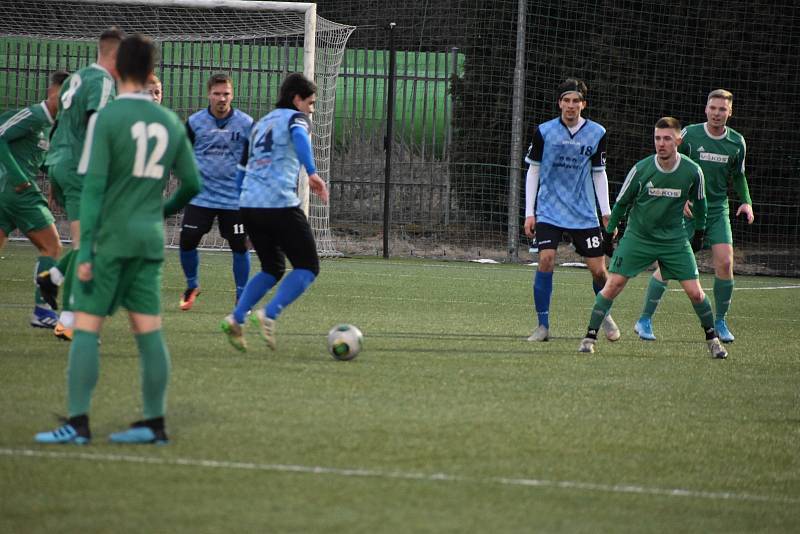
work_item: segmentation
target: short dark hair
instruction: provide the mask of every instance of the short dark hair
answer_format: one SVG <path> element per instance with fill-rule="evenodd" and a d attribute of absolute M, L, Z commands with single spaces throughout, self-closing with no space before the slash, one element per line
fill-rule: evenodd
<path fill-rule="evenodd" d="M 317 92 L 317 87 L 315 83 L 307 78 L 301 73 L 291 73 L 283 82 L 279 90 L 279 97 L 275 107 L 281 108 L 296 109 L 293 100 L 295 95 L 299 95 L 302 99 L 306 99 Z"/>
<path fill-rule="evenodd" d="M 101 55 L 106 55 L 118 47 L 125 37 L 125 35 L 123 31 L 116 27 L 111 27 L 102 32 L 98 40 L 98 47 Z"/>
<path fill-rule="evenodd" d="M 57 70 L 51 74 L 49 80 L 51 85 L 63 85 L 64 81 L 70 76 L 70 73 L 64 70 Z"/>
<path fill-rule="evenodd" d="M 124 39 L 120 44 L 116 60 L 116 66 L 121 79 L 134 81 L 146 85 L 149 76 L 153 71 L 158 55 L 158 50 L 152 39 L 140 34 L 135 34 Z"/>
<path fill-rule="evenodd" d="M 682 128 L 679 120 L 673 117 L 662 117 L 655 123 L 655 128 L 664 129 L 672 129 L 676 130 L 680 132 Z"/>
<path fill-rule="evenodd" d="M 219 84 L 226 83 L 233 86 L 233 82 L 231 76 L 225 73 L 214 73 L 209 79 L 207 83 L 207 89 L 210 91 L 213 86 Z"/>
<path fill-rule="evenodd" d="M 588 91 L 586 84 L 581 80 L 574 78 L 568 78 L 558 86 L 557 93 L 558 91 L 558 100 L 560 101 L 564 94 L 570 92 L 578 92 L 582 100 L 586 100 Z"/>

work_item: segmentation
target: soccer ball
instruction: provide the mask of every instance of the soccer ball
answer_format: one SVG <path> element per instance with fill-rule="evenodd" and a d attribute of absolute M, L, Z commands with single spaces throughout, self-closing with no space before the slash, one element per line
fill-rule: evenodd
<path fill-rule="evenodd" d="M 362 348 L 363 344 L 363 334 L 356 326 L 349 324 L 339 324 L 332 328 L 329 333 L 327 340 L 329 352 L 336 360 L 347 361 L 354 359 L 358 355 Z"/>

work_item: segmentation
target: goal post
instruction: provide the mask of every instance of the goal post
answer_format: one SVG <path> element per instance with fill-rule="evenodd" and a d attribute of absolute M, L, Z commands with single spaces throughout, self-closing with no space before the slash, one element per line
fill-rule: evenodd
<path fill-rule="evenodd" d="M 163 84 L 163 104 L 173 109 L 184 119 L 194 112 L 207 106 L 206 82 L 213 72 L 229 73 L 234 82 L 234 105 L 257 120 L 274 108 L 280 83 L 290 72 L 302 72 L 318 85 L 312 137 L 318 174 L 329 184 L 336 79 L 347 41 L 354 28 L 318 17 L 315 3 L 236 0 L 50 0 L 46 2 L 4 1 L 4 15 L 0 20 L 0 101 L 0 110 L 30 105 L 43 100 L 49 74 L 58 69 L 74 71 L 96 61 L 96 39 L 104 29 L 115 26 L 128 33 L 142 33 L 154 39 L 161 47 L 161 60 L 155 71 Z M 299 191 L 322 256 L 337 255 L 330 230 L 329 209 L 312 197 L 309 203 L 307 179 L 301 178 Z M 166 243 L 173 246 L 178 245 L 180 229 L 178 217 L 173 217 L 166 222 Z M 215 229 L 199 245 L 205 248 L 223 248 L 227 245 Z M 57 213 L 57 225 L 62 239 L 69 239 L 69 229 L 62 215 Z"/>

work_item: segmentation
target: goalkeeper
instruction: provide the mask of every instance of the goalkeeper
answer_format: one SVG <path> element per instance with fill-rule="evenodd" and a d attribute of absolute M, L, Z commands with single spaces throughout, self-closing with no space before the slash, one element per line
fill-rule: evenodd
<path fill-rule="evenodd" d="M 679 280 L 690 300 L 703 328 L 708 348 L 714 358 L 723 359 L 727 357 L 727 352 L 720 342 L 714 328 L 713 313 L 709 301 L 699 283 L 699 276 L 693 251 L 702 245 L 707 212 L 703 171 L 691 159 L 678 153 L 678 147 L 681 142 L 681 129 L 679 121 L 671 117 L 663 117 L 655 125 L 654 139 L 656 154 L 637 162 L 626 177 L 609 220 L 607 231 L 613 232 L 622 216 L 628 214 L 627 229 L 611 260 L 609 278 L 603 289 L 597 295 L 586 334 L 579 347 L 579 353 L 594 353 L 598 330 L 616 298 L 624 288 L 628 280 L 648 268 L 653 262 L 657 262 L 664 278 Z M 696 229 L 691 244 L 687 240 L 683 217 L 684 204 L 691 199 Z"/>

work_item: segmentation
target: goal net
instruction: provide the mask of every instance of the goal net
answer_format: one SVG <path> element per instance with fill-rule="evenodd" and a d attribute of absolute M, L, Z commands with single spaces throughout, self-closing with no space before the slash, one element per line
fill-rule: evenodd
<path fill-rule="evenodd" d="M 185 119 L 192 113 L 207 106 L 206 82 L 213 73 L 222 72 L 232 75 L 234 90 L 234 106 L 258 119 L 273 109 L 281 82 L 290 72 L 303 72 L 317 83 L 318 90 L 312 138 L 318 172 L 326 182 L 330 183 L 330 163 L 336 79 L 347 40 L 355 27 L 335 23 L 316 15 L 316 4 L 306 3 L 229 0 L 52 0 L 46 2 L 6 1 L 0 23 L 0 109 L 6 110 L 30 105 L 44 99 L 49 74 L 58 69 L 77 70 L 97 60 L 96 39 L 104 29 L 115 25 L 127 33 L 140 33 L 150 36 L 160 45 L 162 58 L 155 72 L 163 84 L 163 103 Z M 337 255 L 330 230 L 328 206 L 318 203 L 313 195 L 307 210 L 321 256 Z M 180 216 L 167 220 L 167 244 L 174 246 L 179 242 Z M 226 244 L 215 229 L 199 245 L 205 248 L 223 248 Z M 62 239 L 70 239 L 69 228 L 62 213 L 56 212 L 57 226 Z M 301 179 L 301 190 L 308 200 L 308 191 Z M 49 184 L 42 183 L 45 193 Z M 176 186 L 170 183 L 168 192 Z"/>

